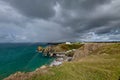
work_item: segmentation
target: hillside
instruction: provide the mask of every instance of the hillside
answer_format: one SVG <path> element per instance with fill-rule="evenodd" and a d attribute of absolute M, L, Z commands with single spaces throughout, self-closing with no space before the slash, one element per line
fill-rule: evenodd
<path fill-rule="evenodd" d="M 82 44 L 78 43 L 80 44 L 74 43 L 72 44 L 68 45 L 70 44 L 61 44 L 55 45 L 51 45 L 45 48 L 43 52 L 45 52 L 45 53 L 53 51 L 54 52 L 63 52 L 73 49 L 77 49 L 81 47 L 82 46 L 84 45 Z"/>
<path fill-rule="evenodd" d="M 85 43 L 83 47 L 82 45 L 81 48 L 77 49 L 74 54 L 73 59 L 76 60 L 82 58 L 80 57 L 84 57 L 87 56 L 91 54 L 97 50 L 98 51 L 102 51 L 99 49 L 102 49 L 104 47 L 108 47 L 113 48 L 115 44 L 116 45 L 120 43 Z M 99 54 L 97 52 L 94 54 Z M 104 49 L 107 50 L 107 49 L 108 48 Z"/>
<path fill-rule="evenodd" d="M 39 70 L 39 72 L 26 78 L 26 80 L 119 80 L 120 74 L 120 43 L 87 43 L 82 47 L 80 48 L 75 52 L 73 61 L 71 62 L 66 62 L 60 66 L 56 67 L 49 67 L 45 69 L 47 71 Z M 25 79 L 22 74 L 22 76 L 18 74 L 19 75 L 15 75 L 12 77 L 7 78 L 6 80 L 23 80 Z"/>

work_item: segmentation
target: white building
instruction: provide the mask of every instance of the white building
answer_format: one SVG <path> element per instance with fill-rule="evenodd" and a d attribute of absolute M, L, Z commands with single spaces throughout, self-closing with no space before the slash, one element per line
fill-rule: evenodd
<path fill-rule="evenodd" d="M 71 42 L 67 42 L 64 44 L 71 44 Z"/>

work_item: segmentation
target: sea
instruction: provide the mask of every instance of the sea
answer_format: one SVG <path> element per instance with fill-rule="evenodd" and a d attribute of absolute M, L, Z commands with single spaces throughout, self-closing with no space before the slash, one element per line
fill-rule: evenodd
<path fill-rule="evenodd" d="M 49 65 L 54 59 L 54 58 L 42 56 L 44 55 L 42 53 L 38 53 L 36 50 L 38 46 L 46 47 L 48 45 L 45 43 L 0 43 L 0 80 L 1 80 L 9 76 L 10 75 L 15 73 L 19 71 L 24 72 L 29 72 L 33 71 L 37 68 L 41 67 L 43 65 Z"/>

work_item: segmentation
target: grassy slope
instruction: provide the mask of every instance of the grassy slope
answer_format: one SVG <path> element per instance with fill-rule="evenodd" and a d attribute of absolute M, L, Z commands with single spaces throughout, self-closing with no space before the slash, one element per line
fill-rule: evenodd
<path fill-rule="evenodd" d="M 120 75 L 120 44 L 115 44 L 107 46 L 106 46 L 94 51 L 93 54 L 92 54 L 88 56 L 78 60 L 79 61 L 73 62 L 68 62 L 63 64 L 63 65 L 56 67 L 51 68 L 49 72 L 50 72 L 50 73 L 43 75 L 39 76 L 41 75 L 36 75 L 34 76 L 30 79 L 28 80 L 118 80 L 118 79 Z"/>
<path fill-rule="evenodd" d="M 82 44 L 70 44 L 72 45 L 66 44 L 59 44 L 58 46 L 63 49 L 66 50 L 77 49 L 81 47 L 82 46 L 84 45 Z"/>

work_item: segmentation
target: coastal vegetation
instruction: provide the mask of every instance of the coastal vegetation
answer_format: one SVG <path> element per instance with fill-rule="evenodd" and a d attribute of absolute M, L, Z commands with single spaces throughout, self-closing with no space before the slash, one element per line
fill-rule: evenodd
<path fill-rule="evenodd" d="M 73 57 L 75 58 L 77 58 L 70 62 L 65 62 L 61 65 L 56 67 L 48 67 L 44 69 L 46 70 L 41 70 L 37 72 L 33 75 L 29 76 L 29 78 L 25 79 L 26 80 L 119 80 L 120 76 L 120 47 L 120 43 L 107 43 L 109 44 L 103 43 L 86 43 L 88 44 L 84 44 L 83 46 L 76 50 Z M 24 79 L 24 77 L 19 75 L 15 76 L 14 78 L 10 79 L 9 78 L 5 80 L 21 80 L 20 78 Z M 81 56 L 81 55 L 85 54 L 85 56 Z M 66 47 L 65 48 L 66 50 Z"/>
<path fill-rule="evenodd" d="M 120 74 L 120 62 L 119 64 L 120 60 L 120 44 L 112 44 L 110 45 L 104 46 L 98 49 L 97 49 L 91 53 L 91 55 L 81 58 L 76 61 L 70 62 L 66 62 L 62 65 L 57 67 L 50 68 L 50 71 L 48 72 L 52 72 L 52 74 L 48 74 L 40 76 L 35 75 L 35 76 L 30 79 L 31 80 L 119 80 Z"/>
<path fill-rule="evenodd" d="M 70 45 L 68 44 L 59 44 L 59 46 L 63 49 L 67 51 L 68 50 L 77 49 L 81 47 L 82 46 L 84 45 L 79 43 L 77 44 L 78 43 L 74 43 Z"/>
<path fill-rule="evenodd" d="M 54 45 L 46 47 L 44 51 L 46 52 L 49 51 L 60 52 L 69 51 L 67 50 L 77 49 L 81 47 L 82 46 L 84 45 L 79 43 L 77 44 L 78 43 L 73 43 L 71 44 L 62 44 Z"/>

